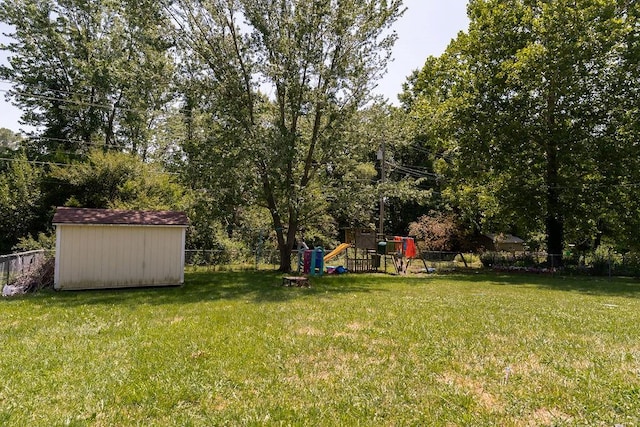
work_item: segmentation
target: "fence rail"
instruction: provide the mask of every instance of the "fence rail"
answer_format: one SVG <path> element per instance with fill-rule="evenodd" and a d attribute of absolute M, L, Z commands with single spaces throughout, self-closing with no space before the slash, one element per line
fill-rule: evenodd
<path fill-rule="evenodd" d="M 585 260 L 584 256 L 578 261 L 575 256 L 559 255 L 550 255 L 545 252 L 494 252 L 468 253 L 441 251 L 421 251 L 411 264 L 411 271 L 433 271 L 466 270 L 485 268 L 501 271 L 519 271 L 544 272 L 561 270 L 572 274 L 613 275 L 626 275 L 640 277 L 640 254 L 635 265 L 631 266 L 628 256 L 620 263 L 610 259 L 597 261 L 590 258 Z M 227 249 L 211 250 L 203 250 L 189 249 L 185 251 L 185 263 L 186 267 L 201 266 L 210 268 L 271 270 L 278 269 L 280 253 L 275 249 L 262 248 L 258 250 L 231 250 Z M 291 267 L 296 269 L 298 260 L 297 251 L 293 250 L 291 254 Z M 347 260 L 341 255 L 330 262 L 336 265 L 347 265 Z M 388 271 L 386 259 L 381 259 L 377 271 Z M 353 271 L 359 271 L 353 265 L 349 265 Z M 349 260 L 352 264 L 357 261 Z M 371 267 L 364 270 L 370 271 Z"/>
<path fill-rule="evenodd" d="M 423 251 L 414 262 L 415 270 L 435 270 L 489 268 L 500 270 L 526 270 L 547 269 L 555 271 L 558 266 L 557 261 L 563 259 L 563 270 L 570 273 L 601 275 L 620 275 L 640 277 L 640 253 L 634 256 L 609 254 L 605 257 L 595 258 L 578 257 L 577 260 L 559 255 L 550 257 L 547 253 L 541 252 L 508 253 L 500 252 L 474 254 L 454 252 Z M 185 249 L 185 265 L 229 269 L 242 269 L 273 270 L 278 268 L 280 254 L 276 249 L 261 248 L 257 250 L 235 250 L 231 249 L 205 250 Z M 22 275 L 30 273 L 41 261 L 48 256 L 49 251 L 37 250 L 0 256 L 0 290 L 6 285 L 13 282 Z M 293 250 L 291 264 L 295 270 L 297 261 L 297 251 Z M 386 272 L 386 263 L 381 263 L 380 268 Z"/>
<path fill-rule="evenodd" d="M 10 283 L 17 278 L 32 271 L 46 256 L 46 250 L 36 250 L 31 251 L 0 256 L 0 288 Z"/>
<path fill-rule="evenodd" d="M 234 267 L 239 266 L 243 268 L 265 269 L 266 268 L 272 269 L 279 264 L 279 252 L 275 250 L 264 249 L 248 251 L 247 250 L 219 249 L 208 250 L 198 249 L 185 249 L 185 266 L 191 266 L 220 267 Z"/>

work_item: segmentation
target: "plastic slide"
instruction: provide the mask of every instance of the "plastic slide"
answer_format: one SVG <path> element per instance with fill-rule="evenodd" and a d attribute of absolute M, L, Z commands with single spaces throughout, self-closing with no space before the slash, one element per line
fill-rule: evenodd
<path fill-rule="evenodd" d="M 350 247 L 350 243 L 342 243 L 336 248 L 325 256 L 324 258 L 324 262 L 326 262 L 334 258 L 345 250 Z"/>

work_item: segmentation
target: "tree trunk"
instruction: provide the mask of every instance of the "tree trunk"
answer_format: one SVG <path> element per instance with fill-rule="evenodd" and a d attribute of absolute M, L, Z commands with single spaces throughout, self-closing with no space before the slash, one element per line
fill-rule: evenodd
<path fill-rule="evenodd" d="M 277 238 L 278 242 L 278 246 L 280 257 L 280 262 L 279 271 L 285 273 L 289 273 L 291 270 L 291 251 L 292 247 L 288 243 L 284 236 L 284 232 L 282 228 L 276 230 Z"/>
<path fill-rule="evenodd" d="M 555 89 L 552 83 L 555 80 L 552 75 L 547 100 L 546 123 L 546 145 L 545 149 L 546 153 L 546 199 L 547 205 L 545 223 L 547 242 L 547 262 L 550 267 L 557 268 L 562 266 L 563 241 L 564 237 L 564 226 L 563 215 L 560 197 L 559 176 L 559 161 L 558 156 L 559 146 L 558 142 L 559 136 L 557 129 L 556 117 L 555 113 L 556 111 L 557 97 L 555 94 Z"/>
<path fill-rule="evenodd" d="M 287 249 L 286 245 L 280 248 L 279 247 L 280 257 L 280 265 L 278 271 L 282 272 L 283 273 L 287 273 L 291 272 L 291 250 Z"/>
<path fill-rule="evenodd" d="M 547 174 L 546 178 L 547 188 L 546 196 L 547 208 L 545 224 L 546 228 L 547 242 L 547 261 L 550 267 L 562 267 L 562 260 L 564 233 L 564 225 L 560 195 L 558 172 L 557 145 L 550 141 L 547 146 Z"/>
<path fill-rule="evenodd" d="M 263 187 L 266 197 L 268 207 L 271 213 L 273 224 L 276 231 L 277 240 L 280 257 L 280 264 L 279 271 L 286 273 L 291 272 L 291 254 L 295 241 L 298 225 L 298 212 L 290 206 L 289 211 L 288 226 L 286 236 L 284 230 L 285 230 L 283 222 L 278 210 L 276 202 L 265 163 L 259 163 L 261 174 Z"/>
<path fill-rule="evenodd" d="M 288 273 L 292 271 L 291 255 L 295 242 L 295 238 L 297 231 L 297 220 L 293 218 L 292 219 L 287 230 L 286 237 L 283 228 L 276 229 L 278 241 L 278 247 L 280 255 L 280 261 L 279 272 Z"/>
<path fill-rule="evenodd" d="M 546 222 L 547 244 L 547 261 L 550 267 L 558 268 L 562 266 L 564 224 L 562 218 L 559 218 L 559 213 L 548 212 Z"/>

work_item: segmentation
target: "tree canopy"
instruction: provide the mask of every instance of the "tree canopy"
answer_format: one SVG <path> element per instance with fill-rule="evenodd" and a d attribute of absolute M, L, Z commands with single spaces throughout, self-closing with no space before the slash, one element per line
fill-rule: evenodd
<path fill-rule="evenodd" d="M 169 53 L 171 43 L 163 30 L 168 24 L 158 2 L 146 1 L 10 0 L 5 0 L 0 3 L 0 21 L 10 25 L 9 42 L 2 48 L 9 52 L 8 65 L 0 66 L 0 77 L 14 84 L 9 94 L 13 101 L 23 112 L 21 123 L 38 128 L 28 147 L 32 153 L 51 157 L 56 150 L 72 154 L 89 150 L 93 145 L 131 149 L 146 155 L 150 140 L 149 128 L 153 128 L 166 102 L 172 78 L 172 63 Z"/>
<path fill-rule="evenodd" d="M 9 162 L 8 168 L 4 171 L 0 170 L 0 253 L 7 252 L 22 237 L 28 236 L 31 231 L 37 227 L 38 209 L 42 197 L 40 186 L 42 175 L 41 171 L 28 162 L 25 155 L 21 153 Z"/>
<path fill-rule="evenodd" d="M 472 0 L 468 7 L 470 22 L 469 32 L 458 35 L 442 57 L 429 59 L 422 70 L 412 76 L 402 99 L 407 110 L 424 123 L 424 135 L 435 152 L 448 153 L 440 163 L 440 171 L 447 175 L 448 185 L 445 194 L 481 228 L 493 227 L 523 233 L 545 229 L 548 252 L 560 258 L 566 241 L 580 243 L 624 225 L 615 217 L 631 208 L 623 202 L 634 198 L 628 190 L 638 181 L 638 154 L 634 138 L 623 130 L 635 125 L 625 110 L 638 99 L 631 87 L 637 76 L 637 7 L 634 3 L 611 1 L 574 1 Z M 621 75 L 635 76 L 625 81 Z"/>
<path fill-rule="evenodd" d="M 205 90 L 202 108 L 216 119 L 194 151 L 208 157 L 210 161 L 233 159 L 230 174 L 240 181 L 247 181 L 257 196 L 256 200 L 270 212 L 281 256 L 281 270 L 290 270 L 290 254 L 300 225 L 325 212 L 331 187 L 327 186 L 327 167 L 350 153 L 349 127 L 356 112 L 368 102 L 374 82 L 385 70 L 395 35 L 386 31 L 402 12 L 400 0 L 355 2 L 333 1 L 257 1 L 253 0 L 198 2 L 178 0 L 168 10 L 178 30 L 183 54 L 190 58 L 185 64 L 196 78 L 195 83 Z"/>
<path fill-rule="evenodd" d="M 223 226 L 231 232 L 236 227 L 262 227 L 266 214 L 280 249 L 282 270 L 290 269 L 290 253 L 300 228 L 325 236 L 335 236 L 337 223 L 369 223 L 378 197 L 375 154 L 381 139 L 370 132 L 362 133 L 361 119 L 376 108 L 370 91 L 385 70 L 396 35 L 389 27 L 404 12 L 400 0 L 369 0 L 362 2 L 336 0 L 286 1 L 227 0 L 166 2 L 26 0 L 0 2 L 0 19 L 11 26 L 10 41 L 3 47 L 9 54 L 9 64 L 0 68 L 0 76 L 13 84 L 9 97 L 24 111 L 22 122 L 37 128 L 23 143 L 30 161 L 42 161 L 44 204 L 72 204 L 86 206 L 143 206 L 147 192 L 134 192 L 136 197 L 123 199 L 135 179 L 142 188 L 154 187 L 129 159 L 105 152 L 137 153 L 144 161 L 161 165 L 178 176 L 180 183 L 190 191 L 199 243 L 210 246 L 204 235 Z M 102 154 L 92 150 L 95 146 L 106 151 Z"/>
<path fill-rule="evenodd" d="M 51 207 L 62 204 L 92 207 L 155 208 L 187 208 L 193 221 L 189 243 L 207 249 L 234 238 L 271 239 L 279 250 L 281 271 L 290 270 L 290 253 L 302 231 L 319 244 L 335 244 L 338 227 L 369 226 L 402 235 L 419 217 L 431 229 L 446 223 L 448 231 L 502 232 L 532 237 L 544 234 L 550 262 L 557 266 L 567 244 L 595 248 L 606 238 L 627 249 L 639 247 L 632 234 L 640 224 L 640 145 L 640 49 L 639 4 L 620 0 L 470 0 L 468 8 L 470 28 L 456 37 L 441 56 L 427 58 L 424 66 L 407 78 L 399 109 L 373 97 L 371 90 L 386 68 L 396 36 L 391 27 L 404 11 L 401 0 L 223 0 L 158 2 L 51 0 L 0 0 L 0 20 L 10 25 L 9 64 L 0 67 L 0 77 L 13 85 L 8 97 L 23 110 L 22 122 L 36 129 L 24 138 L 5 131 L 1 138 L 0 207 L 6 220 L 0 229 L 7 242 L 46 230 Z M 385 209 L 385 219 L 379 216 L 378 205 Z"/>

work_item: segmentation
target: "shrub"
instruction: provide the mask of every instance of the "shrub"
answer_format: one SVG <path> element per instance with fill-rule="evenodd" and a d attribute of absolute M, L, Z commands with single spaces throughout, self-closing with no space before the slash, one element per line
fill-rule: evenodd
<path fill-rule="evenodd" d="M 480 254 L 480 260 L 483 266 L 488 268 L 500 266 L 508 266 L 513 264 L 510 254 L 501 252 L 489 251 Z"/>
<path fill-rule="evenodd" d="M 636 277 L 640 277 L 640 252 L 628 252 L 622 256 L 621 265 L 616 269 L 616 273 L 620 275 Z"/>
<path fill-rule="evenodd" d="M 480 261 L 484 267 L 498 267 L 531 268 L 541 267 L 532 253 L 523 253 L 515 255 L 515 254 L 507 252 L 502 252 L 488 251 L 480 254 Z"/>
<path fill-rule="evenodd" d="M 416 237 L 418 249 L 423 252 L 428 251 L 460 251 L 466 238 L 466 233 L 457 222 L 453 214 L 435 213 L 422 216 L 416 221 L 409 224 L 409 235 Z"/>
<path fill-rule="evenodd" d="M 17 244 L 12 247 L 13 251 L 22 252 L 43 249 L 49 251 L 55 250 L 56 241 L 56 237 L 55 233 L 51 234 L 39 233 L 35 239 L 30 235 L 20 238 Z"/>
<path fill-rule="evenodd" d="M 603 276 L 613 272 L 622 262 L 622 256 L 615 251 L 611 246 L 605 245 L 601 245 L 587 258 L 586 262 L 590 267 L 589 271 L 592 275 Z"/>

